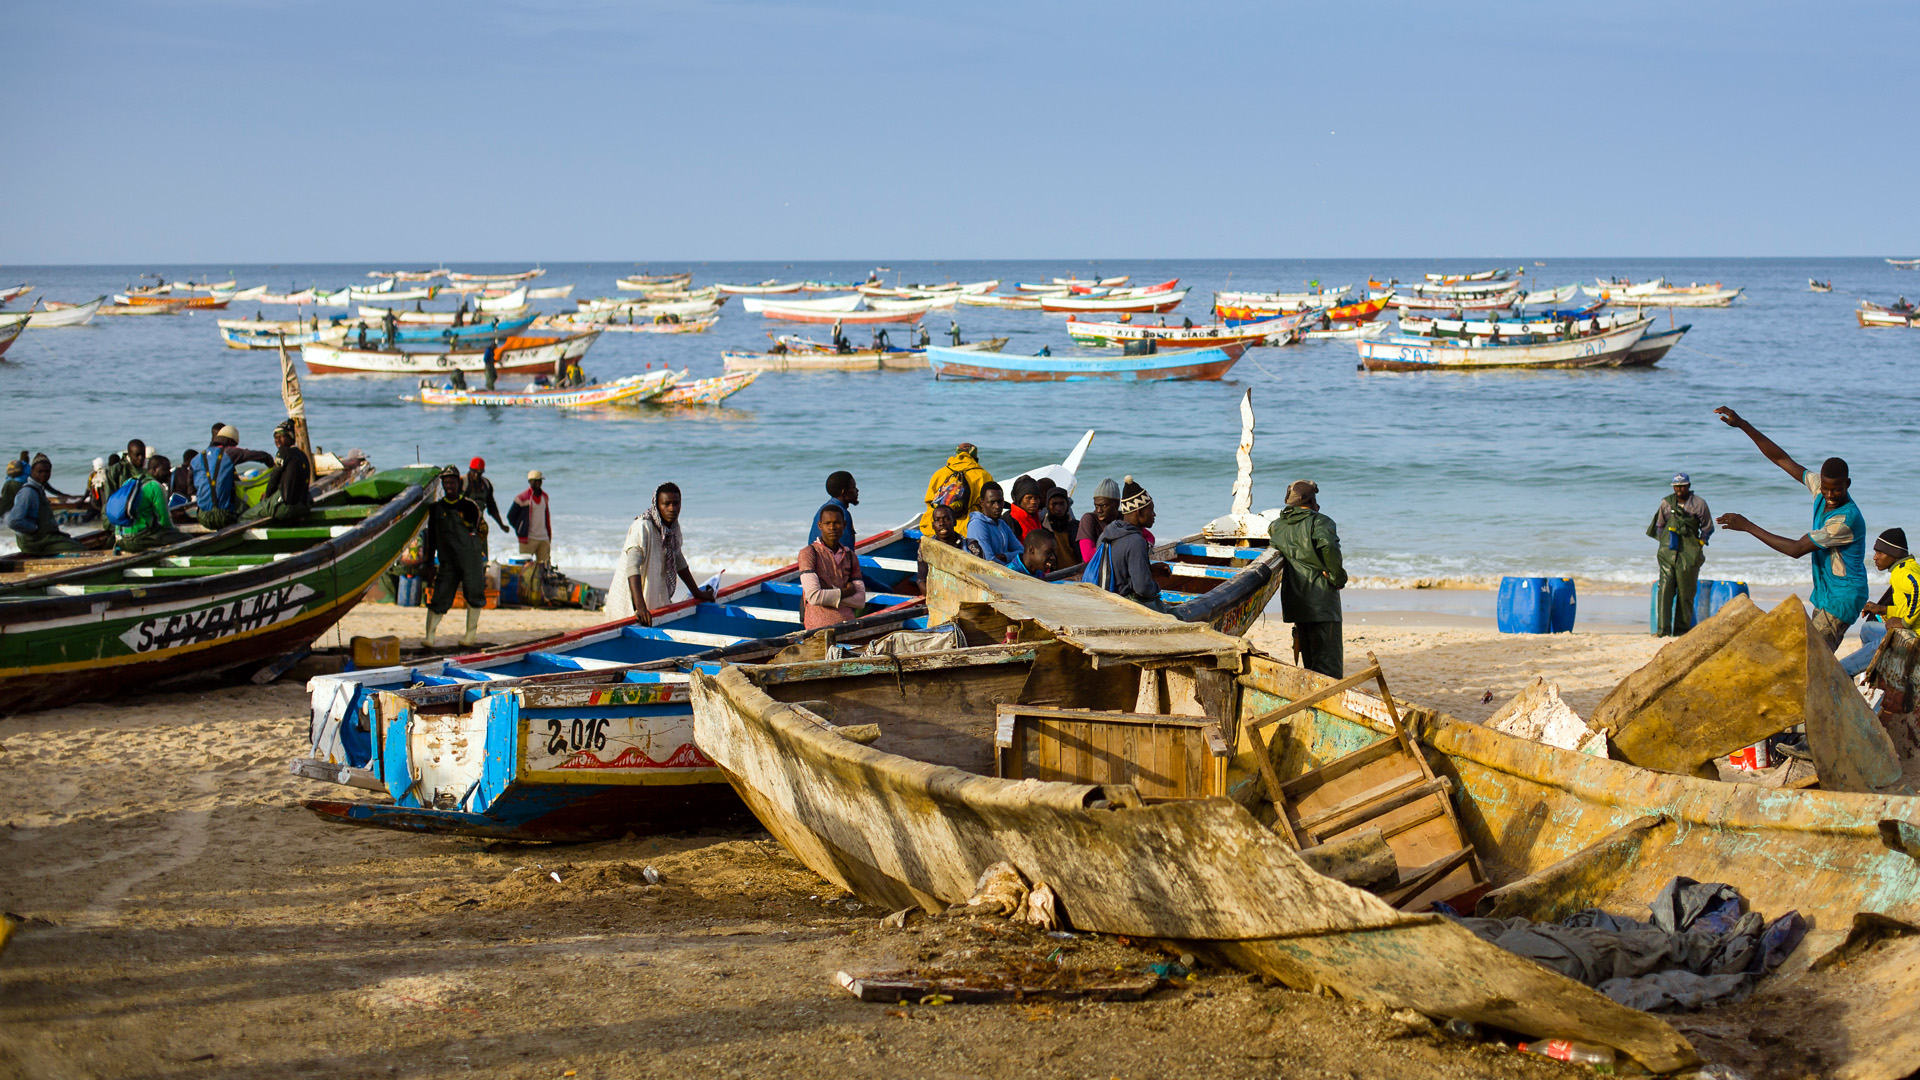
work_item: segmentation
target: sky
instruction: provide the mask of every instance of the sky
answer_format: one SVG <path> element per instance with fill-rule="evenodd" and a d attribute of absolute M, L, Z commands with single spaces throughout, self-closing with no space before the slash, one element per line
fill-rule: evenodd
<path fill-rule="evenodd" d="M 1903 133 L 1920 88 L 1914 52 L 1920 5 L 1743 3 L 1181 3 L 615 2 L 532 0 L 271 2 L 267 0 L 13 0 L 0 86 L 19 143 L 0 172 L 0 264 L 194 262 L 1299 257 L 1920 255 L 1920 226 L 1910 211 L 1920 144 Z"/>

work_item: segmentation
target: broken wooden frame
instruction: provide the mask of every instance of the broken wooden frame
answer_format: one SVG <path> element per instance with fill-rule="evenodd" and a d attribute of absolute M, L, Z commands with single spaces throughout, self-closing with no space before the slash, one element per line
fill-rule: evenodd
<path fill-rule="evenodd" d="M 1001 704 L 996 711 L 995 757 L 996 775 L 1003 779 L 1027 779 L 1030 762 L 1033 780 L 1131 786 L 1143 802 L 1225 796 L 1231 752 L 1218 723 L 1207 717 Z"/>

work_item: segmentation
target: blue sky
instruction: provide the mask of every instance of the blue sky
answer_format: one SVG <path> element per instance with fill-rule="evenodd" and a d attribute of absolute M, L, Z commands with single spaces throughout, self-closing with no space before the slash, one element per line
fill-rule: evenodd
<path fill-rule="evenodd" d="M 1920 89 L 1920 5 L 1755 3 L 1459 4 L 1096 3 L 601 3 L 588 0 L 229 2 L 10 3 L 0 84 L 16 133 L 31 132 L 0 175 L 0 263 L 1112 257 L 1308 257 L 1453 255 L 1920 255 L 1910 207 L 1920 148 L 1904 131 Z"/>

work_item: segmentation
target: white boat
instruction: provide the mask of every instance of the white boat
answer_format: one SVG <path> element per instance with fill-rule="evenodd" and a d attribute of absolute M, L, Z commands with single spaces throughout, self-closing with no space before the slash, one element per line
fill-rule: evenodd
<path fill-rule="evenodd" d="M 1048 295 L 1041 298 L 1041 310 L 1049 312 L 1147 312 L 1164 313 L 1172 311 L 1182 303 L 1190 291 L 1190 287 L 1135 295 L 1107 296 Z"/>
<path fill-rule="evenodd" d="M 1639 307 L 1727 307 L 1744 292 L 1743 288 L 1724 289 L 1716 285 L 1669 286 L 1662 279 L 1637 285 L 1620 286 L 1602 282 L 1597 288 L 1581 286 L 1588 296 L 1596 296 L 1609 305 Z"/>
<path fill-rule="evenodd" d="M 952 309 L 958 300 L 958 293 L 935 297 L 893 298 L 869 297 L 866 302 L 869 309 L 882 311 Z"/>
<path fill-rule="evenodd" d="M 1547 306 L 1560 304 L 1572 300 L 1580 289 L 1578 283 L 1571 283 L 1563 287 L 1524 293 L 1519 301 L 1520 306 Z"/>
<path fill-rule="evenodd" d="M 852 312 L 860 310 L 865 298 L 857 293 L 842 296 L 803 300 L 771 300 L 752 297 L 743 298 L 740 302 L 744 310 L 750 313 L 763 313 L 769 307 L 776 307 L 785 310 L 806 310 L 820 312 Z"/>
<path fill-rule="evenodd" d="M 267 292 L 253 298 L 255 303 L 297 306 L 312 306 L 317 304 L 317 290 L 311 288 L 282 294 Z"/>
<path fill-rule="evenodd" d="M 26 327 L 30 329 L 60 328 L 84 325 L 90 321 L 108 298 L 103 295 L 89 302 L 56 309 L 29 310 Z"/>
<path fill-rule="evenodd" d="M 265 296 L 268 287 L 264 284 L 237 291 L 232 293 L 230 299 L 238 301 L 253 301 Z"/>
<path fill-rule="evenodd" d="M 1453 275 L 1440 273 L 1428 273 L 1423 276 L 1426 281 L 1438 284 L 1450 284 L 1502 280 L 1509 278 L 1512 272 L 1504 268 L 1496 269 L 1466 274 Z"/>
<path fill-rule="evenodd" d="M 586 386 L 560 387 L 531 385 L 518 390 L 457 389 L 423 380 L 416 395 L 403 396 L 402 400 L 433 405 L 481 405 L 503 407 L 579 408 L 637 404 L 660 396 L 668 391 L 678 379 L 679 373 L 669 370 L 659 370 Z"/>
<path fill-rule="evenodd" d="M 1588 334 L 1624 326 L 1643 318 L 1636 312 L 1617 312 L 1602 314 L 1589 310 L 1578 315 L 1563 318 L 1459 319 L 1436 316 L 1402 315 L 1398 326 L 1402 333 L 1423 336 L 1492 338 L 1497 332 L 1500 337 L 1510 339 L 1525 335 L 1558 335 L 1569 333 Z"/>
<path fill-rule="evenodd" d="M 405 310 L 362 305 L 357 309 L 358 317 L 379 322 L 390 312 L 399 324 L 453 326 L 456 312 Z M 462 325 L 473 325 L 488 322 L 510 322 L 523 317 L 529 313 L 530 307 L 501 311 L 474 312 L 470 310 L 462 321 Z"/>
<path fill-rule="evenodd" d="M 564 299 L 569 297 L 574 288 L 573 283 L 568 285 L 528 289 L 526 295 L 529 300 L 536 299 Z"/>
<path fill-rule="evenodd" d="M 720 303 L 712 300 L 682 300 L 651 302 L 643 300 L 623 301 L 615 298 L 590 301 L 577 301 L 576 315 L 585 315 L 597 320 L 610 321 L 615 318 L 648 318 L 658 315 L 674 315 L 699 318 L 714 314 L 720 309 Z"/>
<path fill-rule="evenodd" d="M 617 279 L 616 288 L 623 291 L 646 291 L 679 289 L 690 283 L 692 276 L 691 271 L 665 275 L 636 275 Z"/>
<path fill-rule="evenodd" d="M 1232 291 L 1214 293 L 1214 305 L 1216 310 L 1221 306 L 1274 308 L 1288 313 L 1309 308 L 1324 308 L 1338 306 L 1342 298 L 1350 294 L 1353 287 L 1349 285 L 1335 289 L 1296 293 Z"/>
<path fill-rule="evenodd" d="M 28 292 L 34 287 L 29 284 L 23 283 L 18 286 L 0 289 L 0 306 L 4 306 L 8 302 Z"/>
<path fill-rule="evenodd" d="M 481 311 L 495 313 L 518 309 L 526 307 L 529 291 L 527 287 L 523 286 L 498 297 L 483 297 L 476 300 L 474 306 Z"/>
<path fill-rule="evenodd" d="M 525 272 L 506 274 L 467 274 L 451 272 L 447 273 L 449 280 L 459 282 L 513 282 L 529 280 L 545 274 L 546 270 L 537 268 Z"/>
<path fill-rule="evenodd" d="M 1453 371 L 1498 368 L 1546 368 L 1622 366 L 1653 320 L 1643 318 L 1599 335 L 1529 344 L 1492 344 L 1476 338 L 1432 338 L 1399 336 L 1380 339 L 1360 339 L 1356 344 L 1361 362 L 1368 371 Z"/>
<path fill-rule="evenodd" d="M 957 298 L 957 304 L 961 306 L 986 307 L 1019 310 L 1040 310 L 1042 302 L 1042 294 L 1017 295 L 993 293 L 984 294 L 964 294 Z"/>
<path fill-rule="evenodd" d="M 417 282 L 428 281 L 447 274 L 445 268 L 425 271 L 369 271 L 367 276 L 374 279 L 391 278 L 402 281 Z"/>
<path fill-rule="evenodd" d="M 720 292 L 735 295 L 776 295 L 801 292 L 802 284 L 798 282 L 783 284 L 773 278 L 756 284 L 718 284 L 714 287 Z"/>
<path fill-rule="evenodd" d="M 1509 308 L 1518 303 L 1523 293 L 1516 287 L 1506 292 L 1488 296 L 1450 296 L 1407 295 L 1394 290 L 1386 294 L 1388 304 L 1393 307 L 1403 309 L 1436 310 L 1493 310 Z"/>
<path fill-rule="evenodd" d="M 1392 329 L 1392 324 L 1381 319 L 1364 322 L 1335 322 L 1324 328 L 1308 329 L 1299 332 L 1298 339 L 1302 341 L 1341 340 L 1382 337 Z"/>
<path fill-rule="evenodd" d="M 1920 269 L 1920 259 L 1903 259 L 1885 258 L 1885 261 L 1890 265 L 1898 269 Z"/>
<path fill-rule="evenodd" d="M 344 344 L 350 329 L 346 322 L 332 322 L 316 325 L 310 321 L 253 320 L 245 319 L 234 320 L 222 319 L 218 324 L 224 342 L 231 348 L 249 350 L 277 349 L 282 346 L 297 347 L 315 343 L 335 345 Z"/>
<path fill-rule="evenodd" d="M 361 349 L 312 343 L 302 347 L 302 358 L 311 373 L 322 374 L 434 375 L 458 368 L 471 374 L 484 371 L 482 348 L 427 352 L 408 352 L 395 349 Z M 496 351 L 496 374 L 558 374 L 565 362 L 582 357 L 600 333 L 593 330 L 560 338 L 541 339 L 511 338 Z"/>
<path fill-rule="evenodd" d="M 216 293 L 233 290 L 237 284 L 237 279 L 228 279 L 220 282 L 209 282 L 195 283 L 187 281 L 165 283 L 164 290 L 169 291 Z M 158 286 L 154 291 L 162 291 Z"/>

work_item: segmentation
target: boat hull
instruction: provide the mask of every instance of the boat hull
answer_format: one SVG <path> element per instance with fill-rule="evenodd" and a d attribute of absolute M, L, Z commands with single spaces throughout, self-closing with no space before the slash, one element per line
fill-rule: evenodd
<path fill-rule="evenodd" d="M 469 389 L 461 390 L 422 385 L 415 400 L 422 404 L 440 406 L 484 406 L 507 407 L 582 408 L 639 403 L 658 396 L 672 385 L 674 372 L 659 371 L 639 376 L 633 376 L 611 383 L 577 388 L 519 391 Z"/>
<path fill-rule="evenodd" d="M 79 326 L 88 323 L 107 301 L 107 297 L 101 296 L 95 300 L 72 307 L 52 310 L 36 310 L 28 312 L 26 327 L 32 329 L 57 328 Z"/>
<path fill-rule="evenodd" d="M 749 386 L 756 380 L 758 373 L 749 371 L 690 381 L 676 382 L 674 386 L 651 402 L 656 405 L 715 405 Z M 680 375 L 683 380 L 688 373 L 683 370 Z"/>
<path fill-rule="evenodd" d="M 483 372 L 483 350 L 472 349 L 430 353 L 412 353 L 395 350 L 362 350 L 314 344 L 302 347 L 302 358 L 311 373 L 320 374 L 426 375 L 443 374 L 456 368 L 468 373 Z M 595 330 L 537 344 L 514 348 L 512 338 L 496 352 L 496 374 L 558 374 L 565 362 L 581 357 L 599 334 Z"/>
<path fill-rule="evenodd" d="M 1362 339 L 1356 343 L 1362 364 L 1370 371 L 1446 371 L 1527 368 L 1572 368 L 1620 366 L 1650 324 L 1650 320 L 1639 320 L 1624 328 L 1584 339 L 1528 345 L 1471 345 L 1437 344 L 1428 339 L 1394 338 L 1378 341 Z"/>
<path fill-rule="evenodd" d="M 1101 297 L 1082 298 L 1069 295 L 1043 295 L 1040 304 L 1041 311 L 1053 313 L 1168 313 L 1179 307 L 1191 290 L 1183 289 L 1117 298 Z"/>
<path fill-rule="evenodd" d="M 1163 352 L 1136 357 L 1048 357 L 977 353 L 939 347 L 928 347 L 927 358 L 936 378 L 1028 382 L 1120 381 L 1174 381 L 1217 380 L 1223 378 L 1244 352 L 1244 345 L 1232 345 L 1227 347 Z"/>

